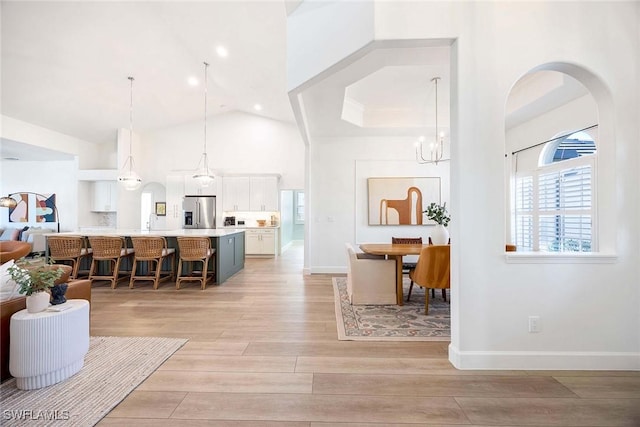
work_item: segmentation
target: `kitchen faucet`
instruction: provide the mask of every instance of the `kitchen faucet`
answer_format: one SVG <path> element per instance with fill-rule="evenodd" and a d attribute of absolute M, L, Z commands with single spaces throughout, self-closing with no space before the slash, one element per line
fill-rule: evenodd
<path fill-rule="evenodd" d="M 154 213 L 150 213 L 149 216 L 149 218 L 147 224 L 147 229 L 148 231 L 152 231 L 152 223 L 155 221 L 153 220 L 158 218 L 156 216 Z"/>

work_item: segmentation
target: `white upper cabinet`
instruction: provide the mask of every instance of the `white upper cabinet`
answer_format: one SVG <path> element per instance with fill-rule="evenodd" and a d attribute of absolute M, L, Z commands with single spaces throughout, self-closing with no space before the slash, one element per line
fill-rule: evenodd
<path fill-rule="evenodd" d="M 250 177 L 250 189 L 251 193 L 250 206 L 251 211 L 278 211 L 278 179 L 274 176 L 267 176 L 265 177 Z"/>
<path fill-rule="evenodd" d="M 250 210 L 250 177 L 223 177 L 223 211 L 246 211 Z"/>
<path fill-rule="evenodd" d="M 239 211 L 278 211 L 278 176 L 228 176 L 223 178 L 223 210 L 228 212 Z"/>
<path fill-rule="evenodd" d="M 92 212 L 117 212 L 117 181 L 92 181 Z"/>

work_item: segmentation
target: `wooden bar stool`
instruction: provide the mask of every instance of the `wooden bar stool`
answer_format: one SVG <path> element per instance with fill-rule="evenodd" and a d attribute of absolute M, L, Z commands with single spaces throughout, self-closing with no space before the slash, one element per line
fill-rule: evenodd
<path fill-rule="evenodd" d="M 78 276 L 81 260 L 92 255 L 92 249 L 87 247 L 87 243 L 84 237 L 78 236 L 48 236 L 47 243 L 49 247 L 49 259 L 55 263 L 70 264 L 72 268 L 70 279 L 76 279 Z M 89 273 L 85 269 L 85 274 Z"/>
<path fill-rule="evenodd" d="M 120 276 L 120 266 L 123 258 L 132 258 L 134 254 L 134 248 L 128 248 L 124 237 L 114 236 L 92 236 L 88 238 L 93 254 L 89 277 L 92 282 L 95 280 L 107 280 L 111 281 L 111 288 L 115 289 L 118 281 L 128 277 L 129 275 Z M 100 262 L 109 262 L 109 267 L 110 275 L 98 275 L 97 270 Z"/>
<path fill-rule="evenodd" d="M 205 289 L 207 280 L 214 277 L 215 273 L 212 271 L 208 275 L 208 267 L 209 259 L 215 257 L 215 249 L 211 247 L 211 240 L 207 237 L 177 237 L 179 252 L 179 257 L 178 270 L 176 284 L 176 289 L 180 289 L 181 282 L 186 281 L 201 281 L 201 290 Z M 198 276 L 191 275 L 191 270 L 188 276 L 182 276 L 182 267 L 183 261 L 187 262 L 190 268 L 194 262 L 202 262 L 202 274 Z"/>
<path fill-rule="evenodd" d="M 166 279 L 173 280 L 175 276 L 174 272 L 175 252 L 175 248 L 168 248 L 166 238 L 159 236 L 147 236 L 143 237 L 131 237 L 131 239 L 135 253 L 132 272 L 130 279 L 129 286 L 132 289 L 136 280 L 153 281 L 153 286 L 156 290 L 160 281 Z M 147 274 L 136 274 L 139 262 L 146 262 L 148 266 Z M 163 275 L 162 272 L 162 264 L 166 257 L 169 259 L 170 271 Z"/>

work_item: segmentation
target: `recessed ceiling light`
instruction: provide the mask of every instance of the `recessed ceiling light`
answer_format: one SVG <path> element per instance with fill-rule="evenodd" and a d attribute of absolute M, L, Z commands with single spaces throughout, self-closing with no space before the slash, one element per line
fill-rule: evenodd
<path fill-rule="evenodd" d="M 191 86 L 197 86 L 199 83 L 198 79 L 196 77 L 192 76 L 187 79 L 187 83 Z"/>
<path fill-rule="evenodd" d="M 259 104 L 255 104 L 253 108 L 257 111 L 261 111 L 263 107 Z"/>
<path fill-rule="evenodd" d="M 227 57 L 228 53 L 227 49 L 226 48 L 222 46 L 218 46 L 216 49 L 218 56 L 223 57 Z"/>

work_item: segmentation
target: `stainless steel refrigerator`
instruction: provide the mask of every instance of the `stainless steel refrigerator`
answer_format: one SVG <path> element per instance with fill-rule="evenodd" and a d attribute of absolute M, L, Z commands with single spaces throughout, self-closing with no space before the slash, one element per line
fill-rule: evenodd
<path fill-rule="evenodd" d="M 183 228 L 188 229 L 211 229 L 216 228 L 216 196 L 185 196 L 183 203 Z"/>

